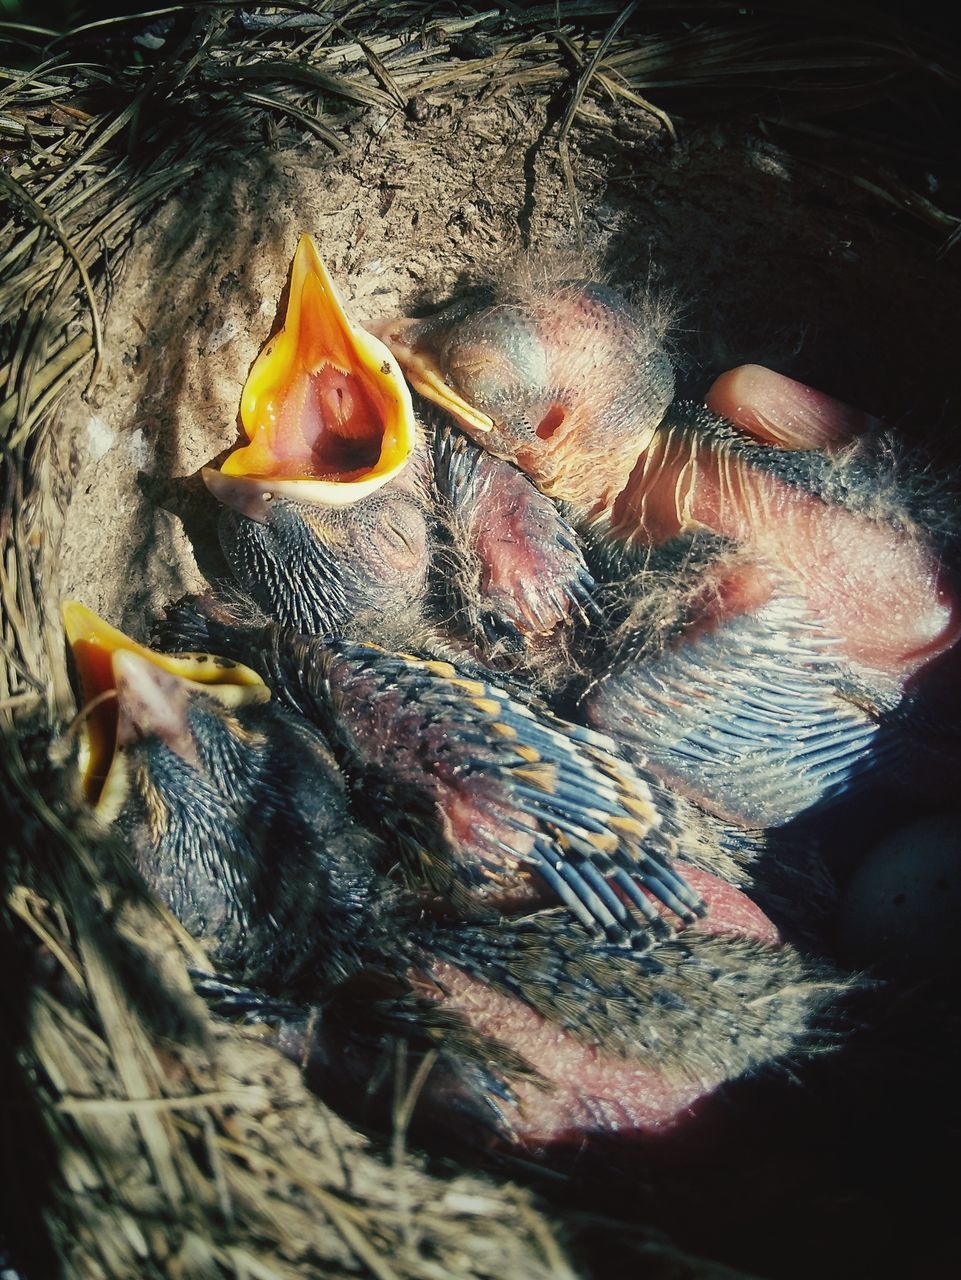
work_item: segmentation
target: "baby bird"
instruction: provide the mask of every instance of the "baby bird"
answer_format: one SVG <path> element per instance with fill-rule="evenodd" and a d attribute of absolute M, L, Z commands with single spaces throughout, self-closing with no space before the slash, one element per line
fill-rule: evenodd
<path fill-rule="evenodd" d="M 644 775 L 621 760 L 609 738 L 560 719 L 538 704 L 529 707 L 492 682 L 463 674 L 449 663 L 423 660 L 341 640 L 311 638 L 272 625 L 223 623 L 214 613 L 204 617 L 188 602 L 169 611 L 163 640 L 185 648 L 201 642 L 229 656 L 245 656 L 285 703 L 317 724 L 328 737 L 363 798 L 365 820 L 375 821 L 401 853 L 409 886 L 436 897 L 435 912 L 477 917 L 527 912 L 546 903 L 563 903 L 586 928 L 598 930 L 612 942 L 643 950 L 672 931 L 647 895 L 689 924 L 705 907 L 672 864 L 676 849 L 661 831 L 661 818 Z M 636 912 L 646 923 L 637 928 Z"/>
<path fill-rule="evenodd" d="M 357 1109 L 393 1092 L 392 1076 L 401 1047 L 411 1070 L 426 1062 L 422 1115 L 465 1133 L 468 1140 L 540 1152 L 556 1145 L 607 1136 L 651 1137 L 693 1122 L 692 1104 L 726 1080 L 821 1044 L 818 1022 L 845 986 L 780 944 L 774 927 L 742 893 L 704 873 L 692 873 L 713 908 L 710 922 L 664 943 L 658 957 L 643 957 L 600 939 L 564 911 L 456 923 L 426 915 L 387 877 L 383 845 L 351 822 L 343 779 L 320 732 L 277 704 L 253 670 L 204 655 L 169 657 L 139 646 L 75 603 L 64 610 L 67 629 L 87 710 L 82 786 L 90 803 L 125 834 L 145 880 L 236 982 L 206 979 L 200 987 L 232 1012 L 250 1011 L 275 1023 L 280 1044 L 304 1065 L 309 1081 L 327 1097 L 346 1098 Z"/>
<path fill-rule="evenodd" d="M 415 930 L 422 956 L 406 973 L 414 993 L 447 1017 L 459 1017 L 482 1043 L 499 1045 L 499 1056 L 489 1059 L 491 1073 L 500 1072 L 499 1089 L 489 1080 L 480 1096 L 462 1071 L 454 1091 L 441 1076 L 431 1077 L 419 1103 L 421 1126 L 433 1137 L 450 1129 L 452 1107 L 463 1119 L 455 1131 L 466 1141 L 548 1158 L 560 1148 L 579 1150 L 605 1140 L 637 1142 L 646 1149 L 686 1139 L 699 1128 L 699 1106 L 729 1080 L 825 1049 L 837 1033 L 830 1030 L 849 983 L 780 942 L 770 923 L 742 894 L 704 874 L 697 881 L 712 910 L 707 918 L 641 957 L 598 940 L 564 912 L 542 911 L 522 919 Z M 345 1061 L 338 1023 L 321 1022 L 302 1048 L 308 1079 L 328 1097 L 332 1092 L 355 1111 L 377 1106 L 370 1082 L 384 1080 L 392 1090 L 396 1039 L 369 1044 L 360 1057 Z"/>
<path fill-rule="evenodd" d="M 411 630 L 419 625 L 432 549 L 429 452 L 413 414 L 410 394 L 393 357 L 377 339 L 351 322 L 310 236 L 301 236 L 293 262 L 284 325 L 263 350 L 250 370 L 241 399 L 241 420 L 249 442 L 228 455 L 220 470 L 205 467 L 202 477 L 224 507 L 219 530 L 225 555 L 239 583 L 267 613 L 288 625 L 324 635 L 384 616 L 403 617 Z"/>
<path fill-rule="evenodd" d="M 416 389 L 447 409 L 476 441 L 523 467 L 545 492 L 565 501 L 580 529 L 601 545 L 622 574 L 632 565 L 662 565 L 661 586 L 670 584 L 672 567 L 701 562 L 700 592 L 687 580 L 674 608 L 676 627 L 659 653 L 650 636 L 633 638 L 629 650 L 646 650 L 643 665 L 623 662 L 586 706 L 592 723 L 620 737 L 665 778 L 717 813 L 753 824 L 773 825 L 836 793 L 875 757 L 877 723 L 896 707 L 907 683 L 954 644 L 961 632 L 957 595 L 933 540 L 906 518 L 897 494 L 881 481 L 867 436 L 843 453 L 839 445 L 857 424 L 849 412 L 827 423 L 826 400 L 808 391 L 803 413 L 788 413 L 782 394 L 779 420 L 751 411 L 750 396 L 778 410 L 765 377 L 730 376 L 718 388 L 717 403 L 729 410 L 744 396 L 738 428 L 701 406 L 670 402 L 673 384 L 658 322 L 591 284 L 563 283 L 550 290 L 506 294 L 484 304 L 460 303 L 425 320 L 397 320 L 379 327 Z M 776 777 L 764 771 L 772 751 L 777 759 Z M 806 775 L 803 787 L 790 783 L 794 772 Z"/>
<path fill-rule="evenodd" d="M 360 969 L 366 956 L 380 954 L 386 944 L 384 920 L 397 896 L 380 874 L 388 856 L 378 842 L 350 820 L 345 783 L 321 731 L 283 708 L 252 669 L 206 654 L 168 656 L 142 647 L 73 601 L 64 607 L 65 624 L 87 714 L 81 770 L 84 795 L 102 820 L 126 834 L 138 868 L 150 887 L 194 936 L 210 944 L 215 963 L 245 982 L 287 992 L 315 993 Z M 317 937 L 324 937 L 323 964 L 318 963 Z"/>
<path fill-rule="evenodd" d="M 350 321 L 311 239 L 304 235 L 295 254 L 284 326 L 256 360 L 243 391 L 240 414 L 250 442 L 228 456 L 221 470 L 204 468 L 206 485 L 225 508 L 220 525 L 221 543 L 236 580 L 262 610 L 285 626 L 320 635 L 335 633 L 401 645 L 425 645 L 434 631 L 474 648 L 480 659 L 548 667 L 575 622 L 588 618 L 592 583 L 575 532 L 521 472 L 441 430 L 432 444 L 413 418 L 409 391 L 392 356 L 377 339 Z"/>
<path fill-rule="evenodd" d="M 532 1075 L 532 1069 L 512 1050 L 473 1031 L 460 1015 L 418 995 L 406 975 L 418 950 L 413 938 L 419 910 L 383 873 L 393 857 L 349 816 L 345 783 L 320 731 L 278 704 L 256 673 L 227 659 L 201 654 L 170 656 L 140 646 L 73 601 L 63 613 L 86 712 L 81 759 L 82 789 L 101 820 L 123 834 L 144 881 L 192 935 L 205 943 L 218 974 L 201 975 L 196 986 L 220 1011 L 274 1023 L 281 1046 L 294 1052 L 310 1032 L 336 1033 L 340 1064 L 360 1060 L 372 1045 L 409 1044 L 412 1058 L 429 1051 L 437 1058 L 436 1096 L 466 1098 L 483 1120 L 507 1088 L 504 1077 Z"/>
<path fill-rule="evenodd" d="M 378 334 L 394 353 L 414 389 L 447 412 L 479 444 L 495 456 L 515 463 L 547 494 L 570 505 L 579 524 L 611 508 L 657 428 L 674 394 L 674 371 L 663 348 L 664 326 L 653 307 L 637 312 L 607 286 L 587 281 L 565 281 L 551 288 L 505 285 L 501 289 L 464 299 L 425 319 L 397 319 L 378 325 Z"/>

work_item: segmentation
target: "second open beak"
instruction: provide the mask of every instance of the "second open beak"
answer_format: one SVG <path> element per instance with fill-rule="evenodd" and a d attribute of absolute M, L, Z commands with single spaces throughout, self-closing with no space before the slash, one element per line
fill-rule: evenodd
<path fill-rule="evenodd" d="M 81 604 L 71 601 L 63 606 L 65 630 L 74 659 L 85 717 L 80 759 L 84 797 L 101 812 L 109 808 L 123 712 L 121 690 L 128 687 L 145 663 L 196 692 L 202 691 L 229 707 L 270 700 L 270 691 L 258 675 L 246 666 L 207 654 L 166 655 L 138 644 Z"/>

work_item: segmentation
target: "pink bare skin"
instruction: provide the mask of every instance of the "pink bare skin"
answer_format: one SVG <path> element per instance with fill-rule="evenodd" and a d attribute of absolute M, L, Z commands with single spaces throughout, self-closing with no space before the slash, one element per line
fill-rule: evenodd
<path fill-rule="evenodd" d="M 480 587 L 485 599 L 506 616 L 525 634 L 548 634 L 569 620 L 573 608 L 564 578 L 570 555 L 548 536 L 531 537 L 531 529 L 537 529 L 537 504 L 545 501 L 521 474 L 502 467 L 497 474 L 497 482 L 487 486 L 484 497 L 484 520 L 477 538 L 476 550 L 482 567 Z"/>
<path fill-rule="evenodd" d="M 614 509 L 614 531 L 636 541 L 659 543 L 686 529 L 700 527 L 733 539 L 766 561 L 787 570 L 850 659 L 901 683 L 951 647 L 961 634 L 961 606 L 934 547 L 926 539 L 831 504 L 704 443 L 692 445 L 686 435 L 662 428 L 638 462 Z M 776 448 L 837 450 L 870 425 L 870 419 L 835 400 L 773 372 L 750 366 L 721 376 L 708 394 L 708 407 L 730 419 L 742 432 Z"/>
<path fill-rule="evenodd" d="M 610 1142 L 653 1154 L 654 1147 L 669 1160 L 693 1141 L 717 1142 L 712 1108 L 721 1086 L 745 1072 L 744 1060 L 722 1043 L 705 1058 L 703 1036 L 699 1053 L 669 1015 L 652 1008 L 651 1017 L 659 1026 L 644 1056 L 598 1046 L 587 1031 L 581 1040 L 552 1017 L 544 1017 L 525 999 L 493 986 L 452 961 L 438 956 L 424 969 L 412 968 L 405 977 L 417 996 L 463 1018 L 469 1029 L 523 1059 L 541 1079 L 509 1077 L 512 1098 L 493 1098 L 500 1117 L 492 1132 L 483 1090 L 455 1078 L 440 1062 L 424 1083 L 415 1118 L 433 1136 L 544 1158 L 564 1150 L 601 1149 Z M 368 1092 L 377 1073 L 378 1052 L 391 1053 L 388 1045 L 345 1048 L 339 1029 L 322 1018 L 314 1024 L 298 1023 L 282 1030 L 282 1048 L 303 1064 L 313 1087 L 351 1109 L 381 1105 Z M 767 973 L 783 949 L 776 926 L 741 892 L 714 875 L 685 866 L 685 874 L 709 904 L 710 914 L 689 931 L 751 946 L 752 963 Z M 744 966 L 727 951 L 719 951 L 699 972 L 705 988 L 699 997 L 691 987 L 680 987 L 708 1009 L 714 982 L 735 1021 L 739 1015 L 729 997 L 728 963 Z M 676 976 L 689 962 L 682 932 L 676 951 L 664 961 Z M 763 1006 L 779 1001 L 782 993 L 776 982 L 750 1001 Z M 548 996 L 550 988 L 535 984 L 530 990 L 533 1003 Z M 624 1019 L 647 1016 L 643 1007 L 624 1011 Z M 730 1139 L 725 1122 L 721 1143 Z M 661 980 L 654 978 L 652 999 Z M 596 960 L 603 969 L 603 949 Z"/>
<path fill-rule="evenodd" d="M 829 452 L 842 448 L 858 436 L 880 427 L 878 419 L 804 384 L 757 365 L 743 365 L 719 375 L 705 396 L 706 406 L 761 442 L 792 449 L 822 449 Z"/>
<path fill-rule="evenodd" d="M 649 1139 L 664 1136 L 695 1121 L 694 1105 L 723 1083 L 723 1076 L 712 1080 L 697 1079 L 644 1062 L 628 1060 L 578 1040 L 565 1029 L 543 1018 L 531 1007 L 442 960 L 432 967 L 433 982 L 417 983 L 422 994 L 441 1000 L 440 983 L 446 1008 L 462 1014 L 474 1029 L 501 1042 L 527 1059 L 547 1080 L 547 1090 L 522 1080 L 514 1086 L 518 1105 L 506 1109 L 518 1143 L 536 1151 L 557 1144 L 579 1144 L 593 1136 Z M 749 898 L 730 884 L 706 872 L 685 865 L 684 875 L 710 906 L 708 915 L 690 928 L 717 936 L 738 936 L 776 947 L 781 939 L 775 926 Z"/>
<path fill-rule="evenodd" d="M 649 1065 L 603 1054 L 597 1047 L 577 1041 L 561 1027 L 544 1019 L 528 1006 L 499 992 L 443 961 L 432 972 L 447 992 L 447 1007 L 463 1015 L 475 1030 L 493 1037 L 521 1053 L 547 1079 L 549 1090 L 521 1080 L 514 1088 L 518 1104 L 508 1112 L 517 1138 L 525 1147 L 542 1148 L 554 1144 L 582 1142 L 593 1134 L 654 1137 L 691 1119 L 691 1106 L 707 1091 L 701 1083 L 671 1080 Z"/>

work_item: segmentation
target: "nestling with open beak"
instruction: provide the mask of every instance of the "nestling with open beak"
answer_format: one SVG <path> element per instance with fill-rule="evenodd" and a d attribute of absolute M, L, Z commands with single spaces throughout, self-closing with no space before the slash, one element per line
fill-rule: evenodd
<path fill-rule="evenodd" d="M 80 764 L 83 793 L 101 819 L 121 832 L 146 883 L 193 935 L 205 943 L 220 974 L 202 976 L 197 987 L 223 1011 L 274 1022 L 281 1042 L 298 1057 L 309 1037 L 336 1038 L 341 1063 L 367 1061 L 367 1054 L 403 1039 L 415 1060 L 429 1050 L 438 1057 L 434 1090 L 451 1106 L 476 1111 L 484 1121 L 506 1088 L 502 1074 L 532 1075 L 523 1059 L 417 991 L 405 975 L 418 955 L 416 904 L 382 874 L 391 858 L 380 843 L 349 818 L 346 785 L 319 730 L 279 705 L 253 670 L 208 654 L 169 656 L 140 646 L 73 601 L 63 611 L 84 704 L 85 726 Z"/>
<path fill-rule="evenodd" d="M 652 653 L 651 636 L 629 645 L 645 659 L 612 675 L 606 691 L 587 704 L 592 722 L 631 743 L 669 781 L 715 812 L 755 825 L 773 825 L 840 791 L 872 758 L 877 721 L 896 706 L 906 684 L 955 643 L 961 630 L 957 597 L 935 545 L 906 511 L 900 495 L 880 477 L 868 436 L 849 444 L 862 423 L 849 411 L 766 370 L 741 369 L 719 381 L 711 404 L 738 418 L 735 426 L 702 406 L 670 404 L 673 382 L 656 315 L 630 309 L 610 292 L 589 284 L 566 283 L 489 299 L 484 306 L 461 302 L 425 320 L 398 320 L 379 327 L 416 389 L 447 410 L 474 440 L 523 467 L 544 491 L 567 503 L 581 529 L 604 546 L 619 567 L 648 564 L 663 551 L 665 591 L 674 566 L 699 560 L 705 567 L 700 593 L 686 579 L 663 654 Z M 774 751 L 778 776 L 755 777 Z M 754 672 L 748 657 L 755 645 L 763 655 Z M 794 773 L 805 774 L 804 786 L 790 784 Z"/>
<path fill-rule="evenodd" d="M 245 981 L 291 992 L 318 990 L 317 936 L 324 937 L 322 975 L 327 984 L 345 977 L 386 945 L 381 922 L 396 895 L 377 873 L 388 857 L 378 842 L 349 819 L 345 782 L 320 731 L 283 708 L 252 669 L 208 654 L 167 656 L 139 645 L 73 601 L 63 611 L 86 712 L 82 785 L 86 798 L 103 819 L 125 831 L 141 875 L 193 935 L 211 944 L 215 961 Z"/>
<path fill-rule="evenodd" d="M 379 341 L 351 322 L 311 238 L 302 236 L 294 258 L 284 325 L 255 360 L 242 393 L 241 418 L 249 443 L 229 454 L 220 470 L 204 468 L 205 484 L 224 506 L 220 528 L 223 550 L 239 583 L 266 612 L 284 624 L 322 635 L 370 627 L 382 618 L 395 619 L 399 630 L 420 626 L 432 549 L 429 451 L 414 418 L 410 394 L 393 357 Z"/>
<path fill-rule="evenodd" d="M 302 1062 L 314 1087 L 361 1108 L 377 1100 L 379 1080 L 390 1097 L 398 1044 L 405 1045 L 411 1070 L 430 1053 L 434 1059 L 421 1103 L 426 1118 L 469 1122 L 465 1140 L 517 1144 L 533 1150 L 600 1137 L 653 1137 L 694 1122 L 692 1105 L 725 1081 L 765 1064 L 821 1046 L 816 1024 L 845 986 L 802 960 L 744 894 L 707 874 L 693 873 L 712 909 L 710 920 L 662 945 L 656 956 L 642 957 L 598 938 L 561 910 L 539 912 L 520 920 L 452 923 L 419 915 L 414 901 L 384 877 L 384 847 L 349 820 L 343 782 L 319 731 L 277 705 L 253 670 L 205 655 L 168 657 L 137 645 L 74 603 L 64 613 L 87 709 L 83 787 L 90 802 L 125 833 L 146 881 L 232 975 L 277 996 L 210 979 L 201 986 L 228 1010 L 252 1012 L 276 1022 L 281 1043 Z M 319 1002 L 312 1012 L 290 1001 Z"/>
<path fill-rule="evenodd" d="M 440 432 L 432 448 L 414 419 L 409 390 L 392 355 L 378 340 L 350 320 L 311 239 L 303 235 L 294 258 L 284 324 L 253 365 L 242 395 L 241 418 L 250 443 L 231 453 L 220 470 L 205 468 L 204 481 L 225 507 L 220 528 L 223 548 L 237 581 L 262 610 L 282 624 L 315 634 L 341 634 L 403 646 L 425 644 L 443 619 L 456 614 L 453 641 L 473 644 L 479 657 L 548 665 L 552 641 L 561 647 L 573 621 L 589 616 L 591 580 L 575 533 L 552 505 L 514 468 Z M 428 578 L 432 563 L 440 588 Z"/>

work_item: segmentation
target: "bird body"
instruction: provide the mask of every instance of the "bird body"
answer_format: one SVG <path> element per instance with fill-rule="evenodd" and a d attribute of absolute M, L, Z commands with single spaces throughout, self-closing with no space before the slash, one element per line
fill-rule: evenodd
<path fill-rule="evenodd" d="M 431 965 L 431 980 L 441 991 L 447 1008 L 462 1015 L 475 1031 L 507 1045 L 538 1073 L 511 1081 L 512 1097 L 499 1103 L 504 1120 L 523 1146 L 541 1148 L 606 1137 L 652 1139 L 691 1122 L 693 1105 L 727 1080 L 792 1055 L 801 1055 L 818 1041 L 817 1018 L 838 1002 L 844 988 L 827 972 L 802 960 L 795 949 L 725 932 L 712 936 L 699 925 L 636 961 L 602 951 L 544 913 L 507 930 L 485 929 L 486 936 L 461 939 L 461 948 L 437 946 L 442 957 Z M 418 988 L 431 999 L 430 986 Z"/>
<path fill-rule="evenodd" d="M 587 928 L 599 928 L 609 939 L 642 948 L 669 931 L 643 889 L 681 919 L 689 922 L 704 908 L 672 865 L 674 849 L 659 833 L 660 818 L 644 777 L 620 757 L 607 737 L 553 716 L 544 706 L 524 704 L 496 684 L 460 673 L 453 665 L 389 652 L 376 647 L 300 635 L 275 626 L 225 627 L 210 619 L 205 633 L 220 651 L 247 655 L 281 699 L 329 733 L 344 767 L 359 779 L 369 810 L 399 844 L 412 884 L 424 886 L 458 912 L 530 909 L 546 900 L 563 902 Z M 199 625 L 188 613 L 187 627 Z"/>
<path fill-rule="evenodd" d="M 658 652 L 649 647 L 641 656 L 629 650 L 586 690 L 580 709 L 590 724 L 612 734 L 632 760 L 642 760 L 664 782 L 728 822 L 755 829 L 775 827 L 844 791 L 876 758 L 880 728 L 878 712 L 857 698 L 854 683 L 833 638 L 794 592 L 781 592 L 746 612 L 690 619 L 687 628 Z"/>
<path fill-rule="evenodd" d="M 601 659 L 599 680 L 584 704 L 588 719 L 706 808 L 745 825 L 777 825 L 838 794 L 881 759 L 879 728 L 898 706 L 905 688 L 953 646 L 961 633 L 960 599 L 934 540 L 912 520 L 876 464 L 868 437 L 851 442 L 855 419 L 807 396 L 802 413 L 781 428 L 744 410 L 742 430 L 702 407 L 669 402 L 674 385 L 655 311 L 633 309 L 597 286 L 562 281 L 552 288 L 509 293 L 477 305 L 465 301 L 424 320 L 391 320 L 378 328 L 416 389 L 449 411 L 475 441 L 524 469 L 545 492 L 563 500 L 585 538 L 599 547 L 601 567 L 627 577 L 653 560 L 700 560 L 699 591 L 686 580 L 677 591 L 673 631 L 631 637 Z M 734 386 L 730 375 L 717 400 L 727 405 Z M 770 373 L 784 402 L 786 380 Z"/>
<path fill-rule="evenodd" d="M 469 1140 L 537 1151 L 603 1136 L 650 1137 L 688 1119 L 692 1104 L 729 1078 L 819 1045 L 818 1021 L 845 986 L 782 944 L 769 920 L 735 888 L 704 872 L 691 875 L 715 908 L 710 924 L 668 939 L 649 957 L 603 938 L 562 909 L 526 911 L 510 920 L 493 911 L 473 921 L 425 912 L 419 897 L 391 880 L 387 847 L 350 816 L 350 793 L 320 729 L 268 695 L 251 670 L 202 655 L 167 657 L 134 644 L 78 606 L 68 607 L 68 628 L 84 692 L 116 703 L 115 735 L 102 737 L 103 756 L 121 777 L 111 817 L 128 840 L 144 879 L 232 977 L 263 992 L 207 979 L 200 986 L 237 1012 L 245 1008 L 276 1023 L 279 1041 L 297 1056 L 314 1086 L 362 1102 L 390 1084 L 400 1051 L 411 1066 L 425 1062 L 424 1114 L 467 1126 Z M 405 670 L 347 648 L 318 663 L 316 640 L 307 649 L 287 641 L 286 693 L 317 700 L 326 687 L 328 715 L 353 725 L 356 761 L 359 715 L 350 698 L 378 700 L 375 675 L 405 692 Z M 380 721 L 382 731 L 405 737 L 395 705 Z M 596 735 L 581 731 L 598 764 L 603 754 Z M 197 671 L 219 672 L 224 685 L 189 678 Z M 505 725 L 518 713 L 506 703 L 497 711 Z M 232 691 L 224 704 L 209 692 L 219 686 Z M 432 670 L 413 663 L 413 678 L 427 679 Z M 464 689 L 476 701 L 494 692 Z M 281 674 L 275 645 L 271 671 Z M 558 729 L 542 725 L 540 741 Z"/>
<path fill-rule="evenodd" d="M 539 686 L 564 683 L 578 666 L 574 645 L 576 627 L 594 625 L 600 620 L 593 596 L 595 584 L 589 571 L 580 538 L 556 504 L 539 491 L 519 469 L 477 447 L 467 437 L 442 426 L 435 431 L 435 482 L 443 525 L 449 532 L 454 562 L 445 577 L 455 601 L 455 618 L 489 665 L 532 671 Z"/>
<path fill-rule="evenodd" d="M 705 532 L 733 543 L 760 565 L 772 567 L 808 605 L 849 663 L 901 682 L 957 640 L 961 622 L 937 549 L 919 528 L 907 526 L 894 494 L 885 496 L 863 448 L 843 460 L 818 450 L 792 450 L 750 441 L 703 407 L 679 404 L 656 431 L 607 518 L 609 533 L 634 549 L 644 550 L 692 532 Z"/>

